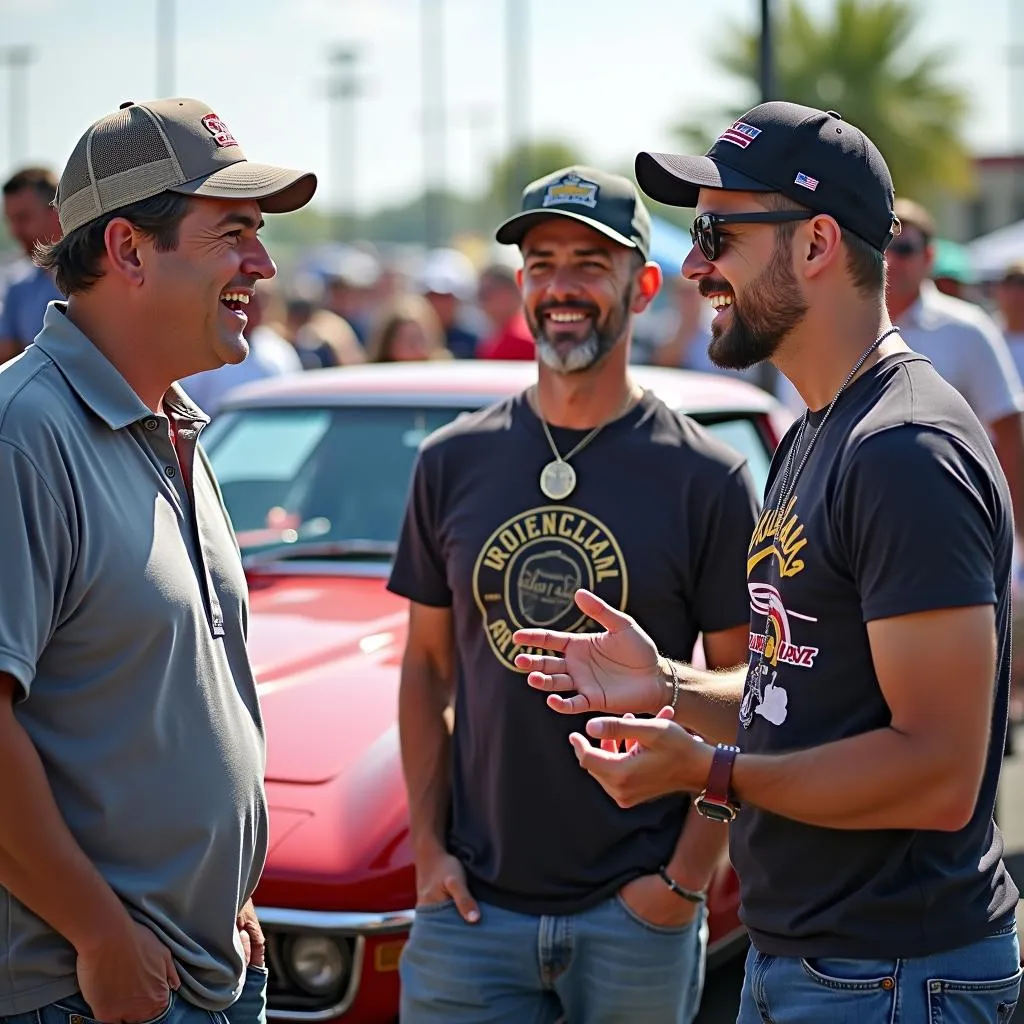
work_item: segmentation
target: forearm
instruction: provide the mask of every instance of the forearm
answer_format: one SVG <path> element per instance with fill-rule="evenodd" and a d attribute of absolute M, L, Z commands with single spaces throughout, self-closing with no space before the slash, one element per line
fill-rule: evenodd
<path fill-rule="evenodd" d="M 806 824 L 837 829 L 900 829 L 957 830 L 967 822 L 977 797 L 977 789 L 966 770 L 948 755 L 950 745 L 931 739 L 911 737 L 888 727 L 806 750 L 779 755 L 738 755 L 733 769 L 732 790 L 739 801 Z"/>
<path fill-rule="evenodd" d="M 445 716 L 448 705 L 444 685 L 427 666 L 404 666 L 399 697 L 399 727 L 402 761 L 409 803 L 411 837 L 415 853 L 444 849 L 446 821 L 450 802 L 450 730 Z"/>
<path fill-rule="evenodd" d="M 0 715 L 0 777 L 18 782 L 0 787 L 0 883 L 17 899 L 67 939 L 79 952 L 100 939 L 133 926 L 123 904 L 82 850 L 61 816 L 37 751 L 8 707 Z"/>
<path fill-rule="evenodd" d="M 723 670 L 701 670 L 685 663 L 676 662 L 675 666 L 679 676 L 680 688 L 675 710 L 675 720 L 688 729 L 712 743 L 735 741 L 739 712 L 743 694 L 746 666 Z M 662 706 L 671 704 L 673 689 L 672 675 L 666 659 L 662 659 L 660 665 L 661 678 L 666 698 Z"/>
<path fill-rule="evenodd" d="M 706 888 L 720 863 L 725 859 L 728 843 L 728 828 L 723 824 L 704 818 L 691 808 L 685 822 L 675 849 L 666 867 L 668 875 L 684 888 L 699 891 Z"/>

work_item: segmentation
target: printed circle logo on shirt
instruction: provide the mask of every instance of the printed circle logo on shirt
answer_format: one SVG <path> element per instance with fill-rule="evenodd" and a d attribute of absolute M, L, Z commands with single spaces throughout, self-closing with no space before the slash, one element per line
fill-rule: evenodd
<path fill-rule="evenodd" d="M 574 596 L 579 588 L 589 589 L 620 610 L 625 608 L 629 583 L 619 543 L 601 521 L 581 510 L 566 506 L 547 506 L 524 511 L 501 524 L 483 545 L 473 570 L 473 594 L 482 616 L 489 644 L 497 659 L 509 669 L 520 673 L 513 660 L 526 649 L 514 643 L 512 637 L 519 628 L 536 627 L 581 633 L 599 628 L 575 605 Z"/>

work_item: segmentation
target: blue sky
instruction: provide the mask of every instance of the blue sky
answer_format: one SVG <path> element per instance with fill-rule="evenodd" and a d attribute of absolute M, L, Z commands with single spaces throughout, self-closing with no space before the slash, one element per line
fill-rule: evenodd
<path fill-rule="evenodd" d="M 343 178 L 332 165 L 326 84 L 331 46 L 353 43 L 360 47 L 364 94 L 357 104 L 356 199 L 362 211 L 416 195 L 424 180 L 421 114 L 420 0 L 173 0 L 177 24 L 175 93 L 203 98 L 222 116 L 251 159 L 314 169 L 320 176 L 319 205 L 341 194 Z M 716 37 L 732 21 L 753 22 L 760 7 L 755 0 L 519 0 L 526 5 L 530 54 L 524 106 L 530 135 L 571 140 L 593 163 L 627 167 L 638 148 L 674 148 L 669 126 L 687 114 L 746 98 L 715 73 L 709 57 Z M 0 46 L 26 44 L 36 57 L 28 72 L 28 158 L 60 167 L 85 127 L 126 99 L 144 100 L 158 94 L 155 35 L 157 0 L 0 0 Z M 504 0 L 434 0 L 443 4 L 445 84 L 449 115 L 447 174 L 453 185 L 474 192 L 485 184 L 488 163 L 506 146 Z M 973 103 L 967 137 L 977 152 L 996 153 L 1024 147 L 1024 95 L 1011 117 L 1009 48 L 1012 31 L 1024 46 L 1024 15 L 1011 17 L 1011 0 L 975 0 L 969 5 L 977 31 L 964 33 L 964 0 L 920 0 L 928 6 L 921 43 L 951 47 L 950 78 L 965 85 Z M 0 74 L 0 173 L 11 167 L 8 108 L 9 74 Z M 832 0 L 809 0 L 813 8 L 826 12 Z"/>

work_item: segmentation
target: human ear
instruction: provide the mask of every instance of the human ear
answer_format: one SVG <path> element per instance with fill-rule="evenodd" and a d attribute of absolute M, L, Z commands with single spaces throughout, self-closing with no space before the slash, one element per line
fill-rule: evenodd
<path fill-rule="evenodd" d="M 647 262 L 637 274 L 635 280 L 636 285 L 631 306 L 632 312 L 640 313 L 651 303 L 661 289 L 663 278 L 660 266 L 653 262 Z"/>
<path fill-rule="evenodd" d="M 141 284 L 144 279 L 144 266 L 140 246 L 141 236 L 137 228 L 126 219 L 119 217 L 110 221 L 104 232 L 105 250 L 110 272 L 118 275 L 133 284 Z"/>

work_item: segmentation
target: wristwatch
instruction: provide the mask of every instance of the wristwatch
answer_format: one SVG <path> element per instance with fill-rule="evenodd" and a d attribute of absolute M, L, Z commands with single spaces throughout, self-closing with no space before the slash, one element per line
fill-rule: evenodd
<path fill-rule="evenodd" d="M 735 759 L 740 750 L 738 746 L 718 743 L 714 752 L 712 763 L 705 789 L 694 799 L 694 807 L 703 816 L 711 820 L 724 823 L 732 822 L 736 818 L 740 804 L 731 798 L 730 789 L 732 770 Z"/>

